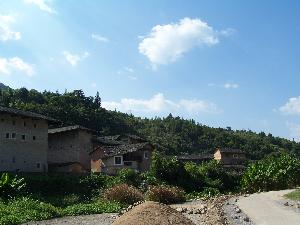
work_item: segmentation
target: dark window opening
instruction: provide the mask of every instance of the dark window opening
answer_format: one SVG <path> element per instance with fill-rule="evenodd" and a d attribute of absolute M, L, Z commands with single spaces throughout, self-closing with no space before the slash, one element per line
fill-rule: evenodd
<path fill-rule="evenodd" d="M 12 133 L 12 139 L 16 139 L 16 133 Z"/>
<path fill-rule="evenodd" d="M 36 126 L 38 125 L 34 124 L 34 128 L 38 127 Z"/>
<path fill-rule="evenodd" d="M 122 156 L 116 156 L 114 157 L 115 165 L 122 165 Z"/>
<path fill-rule="evenodd" d="M 12 158 L 12 163 L 15 163 L 16 161 L 15 157 Z"/>
<path fill-rule="evenodd" d="M 26 127 L 26 122 L 23 123 L 24 127 Z"/>
<path fill-rule="evenodd" d="M 38 163 L 36 164 L 37 168 L 40 168 L 42 166 L 40 165 L 42 164 Z"/>
<path fill-rule="evenodd" d="M 36 140 L 36 136 L 33 136 L 33 140 Z"/>
<path fill-rule="evenodd" d="M 26 135 L 24 134 L 21 136 L 22 140 L 26 140 Z"/>
<path fill-rule="evenodd" d="M 10 138 L 10 134 L 8 133 L 6 133 L 6 139 L 9 139 Z"/>

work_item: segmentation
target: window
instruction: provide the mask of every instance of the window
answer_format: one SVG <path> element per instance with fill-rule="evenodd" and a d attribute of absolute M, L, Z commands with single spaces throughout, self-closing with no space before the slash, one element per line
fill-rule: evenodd
<path fill-rule="evenodd" d="M 38 127 L 36 126 L 38 125 L 34 124 L 34 128 Z"/>
<path fill-rule="evenodd" d="M 41 165 L 40 163 L 37 163 L 36 166 L 38 169 L 42 166 Z"/>
<path fill-rule="evenodd" d="M 12 139 L 16 139 L 16 133 L 12 133 L 11 136 Z"/>
<path fill-rule="evenodd" d="M 238 158 L 238 155 L 237 154 L 233 154 L 233 158 Z"/>
<path fill-rule="evenodd" d="M 4 118 L 1 118 L 1 122 L 4 122 Z"/>
<path fill-rule="evenodd" d="M 148 159 L 149 158 L 148 151 L 145 151 L 144 154 L 144 159 Z"/>
<path fill-rule="evenodd" d="M 21 137 L 22 140 L 26 140 L 26 135 L 24 133 Z"/>
<path fill-rule="evenodd" d="M 9 139 L 10 138 L 10 134 L 8 133 L 6 133 L 6 139 Z"/>
<path fill-rule="evenodd" d="M 23 123 L 24 127 L 26 127 L 26 122 Z"/>
<path fill-rule="evenodd" d="M 32 139 L 35 140 L 36 140 L 36 136 L 33 136 Z"/>
<path fill-rule="evenodd" d="M 15 157 L 12 158 L 12 163 L 15 163 L 16 161 Z"/>
<path fill-rule="evenodd" d="M 14 121 L 12 121 L 12 125 L 15 125 L 17 123 Z"/>
<path fill-rule="evenodd" d="M 122 165 L 123 163 L 123 156 L 115 156 L 114 159 L 114 164 L 117 165 Z"/>

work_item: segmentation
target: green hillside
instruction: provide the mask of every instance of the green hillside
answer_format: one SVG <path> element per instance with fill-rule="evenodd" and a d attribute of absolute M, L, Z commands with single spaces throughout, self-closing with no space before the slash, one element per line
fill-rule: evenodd
<path fill-rule="evenodd" d="M 188 120 L 170 115 L 165 118 L 161 118 L 145 119 L 122 113 L 113 111 L 109 111 L 101 107 L 101 99 L 98 92 L 96 97 L 86 96 L 82 90 L 75 90 L 71 92 L 60 93 L 56 92 L 45 91 L 41 93 L 35 90 L 27 90 L 25 87 L 20 89 L 2 89 L 0 93 L 0 104 L 7 106 L 35 112 L 47 115 L 60 120 L 64 125 L 79 124 L 98 131 L 100 135 L 108 135 L 130 133 L 140 135 L 161 146 L 161 150 L 172 155 L 186 153 L 211 153 L 216 146 L 224 147 L 239 148 L 245 151 L 251 159 L 259 159 L 269 154 L 275 154 L 281 151 L 285 150 L 300 156 L 300 144 L 283 138 L 275 137 L 271 134 L 257 133 L 251 131 L 241 130 L 234 131 L 229 128 L 214 128 L 203 125 L 192 120 Z"/>

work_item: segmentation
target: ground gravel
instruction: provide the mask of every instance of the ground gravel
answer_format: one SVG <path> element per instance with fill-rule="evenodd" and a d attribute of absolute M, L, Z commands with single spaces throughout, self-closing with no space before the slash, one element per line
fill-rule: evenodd
<path fill-rule="evenodd" d="M 48 220 L 31 222 L 23 224 L 30 225 L 111 225 L 115 219 L 115 217 L 118 215 L 114 213 L 104 213 L 102 214 L 87 215 L 81 216 L 71 216 L 60 218 L 59 218 Z"/>

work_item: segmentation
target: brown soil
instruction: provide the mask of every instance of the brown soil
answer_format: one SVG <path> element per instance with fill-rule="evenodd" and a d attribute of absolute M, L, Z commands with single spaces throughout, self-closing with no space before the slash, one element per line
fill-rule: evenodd
<path fill-rule="evenodd" d="M 183 215 L 172 208 L 166 205 L 153 202 L 146 202 L 135 207 L 117 219 L 112 225 L 172 225 L 196 225 L 188 219 Z"/>

